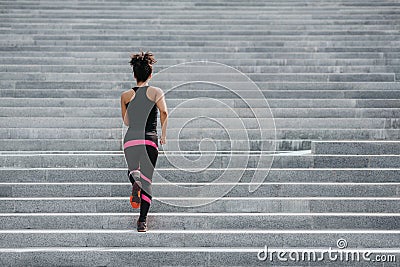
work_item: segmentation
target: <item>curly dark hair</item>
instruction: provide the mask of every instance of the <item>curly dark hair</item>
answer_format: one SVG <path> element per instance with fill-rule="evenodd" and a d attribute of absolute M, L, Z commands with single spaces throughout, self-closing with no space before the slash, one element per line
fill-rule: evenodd
<path fill-rule="evenodd" d="M 131 55 L 130 65 L 131 65 L 133 70 L 134 76 L 137 80 L 138 82 L 142 82 L 146 81 L 152 72 L 153 70 L 152 65 L 157 62 L 154 57 L 153 53 L 149 51 L 143 52 L 142 50 L 140 53 L 134 54 Z"/>

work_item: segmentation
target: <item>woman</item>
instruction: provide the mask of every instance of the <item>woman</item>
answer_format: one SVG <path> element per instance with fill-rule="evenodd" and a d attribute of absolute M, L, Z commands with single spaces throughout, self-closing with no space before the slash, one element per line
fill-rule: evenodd
<path fill-rule="evenodd" d="M 166 144 L 166 133 L 168 113 L 163 92 L 160 88 L 149 86 L 148 83 L 152 76 L 152 65 L 157 62 L 151 52 L 141 53 L 131 55 L 130 65 L 132 66 L 134 77 L 136 81 L 136 86 L 129 90 L 121 93 L 121 105 L 122 117 L 125 125 L 129 126 L 124 138 L 124 153 L 128 168 L 128 175 L 129 179 L 132 184 L 132 193 L 130 201 L 133 208 L 140 208 L 140 215 L 137 221 L 137 230 L 140 232 L 147 232 L 147 226 L 146 221 L 152 198 L 151 188 L 153 174 L 158 155 L 157 117 L 158 109 L 160 112 L 160 118 L 162 129 L 160 140 L 161 145 Z"/>

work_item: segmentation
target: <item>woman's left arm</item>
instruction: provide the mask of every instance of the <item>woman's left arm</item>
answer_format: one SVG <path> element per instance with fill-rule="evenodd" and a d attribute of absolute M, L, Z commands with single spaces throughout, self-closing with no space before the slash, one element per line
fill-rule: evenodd
<path fill-rule="evenodd" d="M 128 115 L 126 111 L 127 110 L 125 101 L 124 100 L 123 94 L 121 94 L 121 113 L 123 121 L 126 126 L 129 126 L 129 120 Z"/>
<path fill-rule="evenodd" d="M 162 145 L 166 144 L 167 128 L 168 114 L 167 107 L 163 91 L 160 88 L 156 88 L 156 95 L 155 102 L 160 112 L 160 119 L 162 130 L 160 141 L 160 142 Z"/>

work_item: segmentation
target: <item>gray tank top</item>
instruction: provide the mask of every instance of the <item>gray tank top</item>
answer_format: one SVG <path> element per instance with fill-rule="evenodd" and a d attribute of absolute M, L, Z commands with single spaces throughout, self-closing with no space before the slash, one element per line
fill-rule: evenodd
<path fill-rule="evenodd" d="M 139 134 L 141 139 L 144 134 L 149 135 L 157 135 L 157 116 L 158 110 L 156 104 L 147 97 L 146 93 L 149 86 L 143 86 L 141 87 L 136 87 L 132 88 L 135 92 L 135 96 L 131 101 L 126 104 L 128 117 L 129 117 L 129 126 L 128 131 L 133 133 L 132 137 L 135 138 L 136 134 Z"/>

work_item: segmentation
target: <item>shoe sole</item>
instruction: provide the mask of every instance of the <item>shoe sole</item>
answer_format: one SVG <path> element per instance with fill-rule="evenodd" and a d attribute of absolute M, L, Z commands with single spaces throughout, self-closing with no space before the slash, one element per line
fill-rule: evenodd
<path fill-rule="evenodd" d="M 137 231 L 140 232 L 146 232 L 147 230 L 147 225 L 145 225 L 147 224 L 141 225 L 145 227 L 140 227 L 139 222 L 137 222 Z"/>

